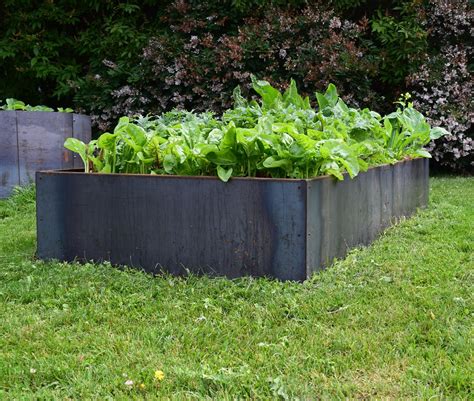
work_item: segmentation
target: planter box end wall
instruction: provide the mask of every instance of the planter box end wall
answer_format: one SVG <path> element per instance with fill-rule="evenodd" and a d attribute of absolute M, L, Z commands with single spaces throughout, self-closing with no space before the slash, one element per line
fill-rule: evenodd
<path fill-rule="evenodd" d="M 37 170 L 79 168 L 83 166 L 80 157 L 64 148 L 64 141 L 69 137 L 74 137 L 88 143 L 91 138 L 91 122 L 89 116 L 71 113 L 50 112 L 0 111 L 0 199 L 9 196 L 14 186 L 27 184 L 33 181 Z"/>

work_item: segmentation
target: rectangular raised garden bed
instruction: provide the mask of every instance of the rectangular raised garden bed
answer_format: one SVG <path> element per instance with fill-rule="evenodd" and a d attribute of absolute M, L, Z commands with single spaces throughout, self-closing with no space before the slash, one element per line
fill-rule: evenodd
<path fill-rule="evenodd" d="M 330 263 L 336 257 L 343 257 L 351 247 L 369 244 L 397 218 L 410 215 L 428 203 L 428 159 L 416 159 L 372 168 L 353 179 L 338 181 L 331 177 L 321 177 L 305 180 L 249 178 L 234 178 L 225 184 L 216 177 L 187 177 L 150 175 L 88 174 L 78 171 L 44 171 L 36 173 L 37 203 L 38 257 L 42 259 L 109 261 L 113 264 L 133 266 L 154 273 L 165 271 L 181 275 L 187 271 L 232 277 L 248 275 L 273 277 L 284 280 L 303 280 Z"/>
<path fill-rule="evenodd" d="M 63 147 L 66 138 L 73 137 L 88 142 L 91 137 L 91 122 L 89 116 L 78 114 L 57 112 L 29 111 L 0 111 L 0 198 L 9 196 L 14 186 L 27 184 L 33 181 L 37 170 L 54 169 L 63 169 L 79 167 L 83 165 L 79 157 Z"/>

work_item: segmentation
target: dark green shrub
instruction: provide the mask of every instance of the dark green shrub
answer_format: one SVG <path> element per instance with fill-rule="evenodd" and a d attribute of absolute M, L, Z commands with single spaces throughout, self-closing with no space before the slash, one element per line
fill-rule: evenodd
<path fill-rule="evenodd" d="M 0 3 L 0 23 L 2 30 L 0 37 L 0 98 L 19 97 L 30 103 L 67 104 L 72 105 L 74 96 L 81 93 L 84 83 L 89 77 L 107 70 L 103 64 L 104 60 L 112 60 L 119 68 L 121 76 L 133 80 L 135 67 L 135 61 L 150 32 L 154 30 L 156 20 L 164 2 L 155 0 L 140 2 L 141 6 L 131 3 L 92 0 L 78 1 L 42 1 L 26 0 L 22 1 L 6 0 Z M 92 96 L 88 103 L 95 102 Z"/>
<path fill-rule="evenodd" d="M 398 85 L 402 83 L 407 75 L 415 71 L 421 62 L 421 58 L 427 49 L 427 32 L 422 25 L 422 21 L 419 17 L 419 12 L 409 3 L 395 8 L 396 15 L 392 15 L 379 9 L 371 20 L 372 35 L 375 47 L 378 53 L 380 79 L 385 83 L 389 83 L 392 85 Z"/>
<path fill-rule="evenodd" d="M 401 93 L 415 90 L 417 106 L 436 123 L 436 116 L 450 116 L 458 125 L 455 136 L 465 143 L 472 133 L 465 95 L 450 97 L 443 110 L 427 111 L 433 106 L 423 96 L 447 98 L 437 93 L 444 88 L 434 77 L 443 73 L 439 66 L 443 59 L 454 52 L 469 60 L 471 56 L 472 7 L 468 0 L 333 0 L 329 1 L 281 0 L 177 0 L 173 2 L 159 0 L 129 1 L 70 0 L 66 1 L 4 0 L 0 5 L 0 98 L 21 98 L 32 104 L 64 105 L 91 114 L 96 128 L 104 130 L 116 123 L 119 116 L 151 112 L 155 114 L 175 107 L 220 110 L 228 106 L 233 88 L 239 84 L 245 86 L 250 73 L 256 73 L 281 89 L 291 76 L 297 80 L 303 92 L 310 94 L 334 81 L 345 95 L 349 105 L 371 107 L 385 113 Z M 469 164 L 452 146 L 458 139 L 448 143 L 448 165 Z M 451 84 L 469 88 L 463 71 L 451 79 Z M 437 148 L 436 159 L 443 163 L 444 145 Z"/>
<path fill-rule="evenodd" d="M 203 11 L 207 4 L 191 10 L 180 2 L 169 7 L 163 20 L 170 26 L 172 33 L 151 36 L 140 60 L 143 77 L 133 83 L 127 82 L 109 94 L 114 99 L 109 107 L 103 108 L 97 120 L 98 125 L 105 130 L 108 126 L 108 122 L 123 114 L 131 115 L 145 111 L 157 113 L 176 107 L 199 110 L 213 110 L 218 112 L 229 106 L 232 91 L 238 84 L 247 89 L 249 73 L 254 73 L 268 80 L 278 87 L 283 89 L 290 76 L 297 81 L 305 94 L 311 94 L 316 90 L 321 90 L 330 82 L 334 82 L 348 96 L 345 100 L 356 105 L 380 106 L 384 104 L 383 98 L 373 89 L 373 81 L 377 74 L 377 58 L 370 54 L 361 37 L 371 32 L 367 20 L 356 23 L 339 18 L 331 9 L 320 3 L 302 8 L 277 8 L 267 7 L 256 11 L 250 16 L 240 16 L 240 20 L 229 21 L 225 15 L 214 14 L 209 22 L 209 10 Z M 99 78 L 95 83 L 102 90 L 111 85 L 111 79 L 106 75 Z M 90 80 L 91 92 L 95 92 L 94 83 Z M 110 66 L 113 71 L 117 66 Z"/>

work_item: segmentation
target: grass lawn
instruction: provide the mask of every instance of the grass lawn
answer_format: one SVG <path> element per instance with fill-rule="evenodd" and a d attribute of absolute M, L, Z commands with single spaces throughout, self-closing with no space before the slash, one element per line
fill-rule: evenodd
<path fill-rule="evenodd" d="M 249 278 L 234 280 L 191 277 L 187 278 L 155 277 L 135 271 L 121 271 L 107 265 L 48 263 L 35 260 L 35 209 L 28 191 L 0 204 L 0 399 L 237 399 L 307 399 L 372 398 L 469 399 L 473 393 L 474 364 L 473 351 L 474 217 L 474 178 L 449 178 L 431 179 L 430 207 L 390 229 L 371 247 L 353 251 L 347 258 L 303 284 Z M 165 376 L 162 382 L 154 379 L 154 370 L 162 370 Z"/>

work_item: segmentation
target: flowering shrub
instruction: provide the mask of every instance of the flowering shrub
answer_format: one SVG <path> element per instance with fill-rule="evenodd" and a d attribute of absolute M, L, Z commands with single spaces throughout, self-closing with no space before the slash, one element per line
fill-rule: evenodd
<path fill-rule="evenodd" d="M 91 114 L 94 127 L 102 132 L 114 126 L 120 116 L 164 112 L 175 107 L 220 112 L 229 107 L 232 90 L 240 84 L 245 95 L 249 93 L 248 79 L 252 72 L 282 90 L 291 77 L 296 80 L 303 94 L 311 96 L 330 82 L 336 83 L 348 105 L 355 107 L 369 107 L 383 113 L 387 112 L 401 93 L 414 92 L 416 106 L 436 124 L 448 125 L 453 134 L 432 145 L 434 157 L 443 166 L 465 169 L 472 164 L 472 111 L 470 69 L 472 54 L 471 40 L 473 33 L 472 0 L 318 0 L 309 2 L 304 0 L 176 0 L 167 3 L 160 0 L 132 1 L 43 2 L 4 0 L 0 5 L 0 98 L 21 98 L 32 104 L 68 105 L 79 111 Z"/>
<path fill-rule="evenodd" d="M 354 105 L 374 106 L 382 99 L 372 88 L 372 80 L 376 73 L 376 67 L 359 39 L 369 28 L 367 19 L 356 23 L 339 18 L 334 12 L 319 5 L 297 9 L 280 10 L 272 8 L 266 9 L 261 16 L 246 17 L 234 32 L 230 29 L 211 30 L 207 20 L 187 17 L 188 9 L 184 2 L 174 3 L 173 16 L 166 19 L 175 35 L 170 37 L 166 35 L 152 37 L 143 51 L 143 65 L 147 72 L 146 85 L 141 88 L 126 86 L 111 93 L 117 103 L 108 110 L 103 123 L 110 119 L 110 114 L 117 116 L 121 114 L 132 115 L 146 108 L 150 112 L 156 113 L 175 108 L 192 108 L 198 111 L 209 110 L 220 112 L 230 106 L 232 90 L 239 84 L 247 91 L 250 73 L 256 73 L 280 89 L 284 89 L 289 77 L 296 79 L 302 86 L 302 92 L 306 95 L 325 88 L 328 82 L 334 82 L 346 95 L 345 100 Z M 226 25 L 226 20 L 216 15 L 212 19 L 217 26 Z"/>
<path fill-rule="evenodd" d="M 472 131 L 472 126 L 474 119 L 474 104 L 473 100 L 474 86 L 468 60 L 473 56 L 473 47 L 468 43 L 474 32 L 474 13 L 467 0 L 429 0 L 429 12 L 425 23 L 427 31 L 430 32 L 430 40 L 438 45 L 439 49 L 432 48 L 432 54 L 425 55 L 425 61 L 421 67 L 406 79 L 415 96 L 415 106 L 426 115 L 431 124 L 445 126 L 451 134 L 430 144 L 429 148 L 435 160 L 442 166 L 457 170 L 466 170 L 474 168 L 474 141 Z"/>

